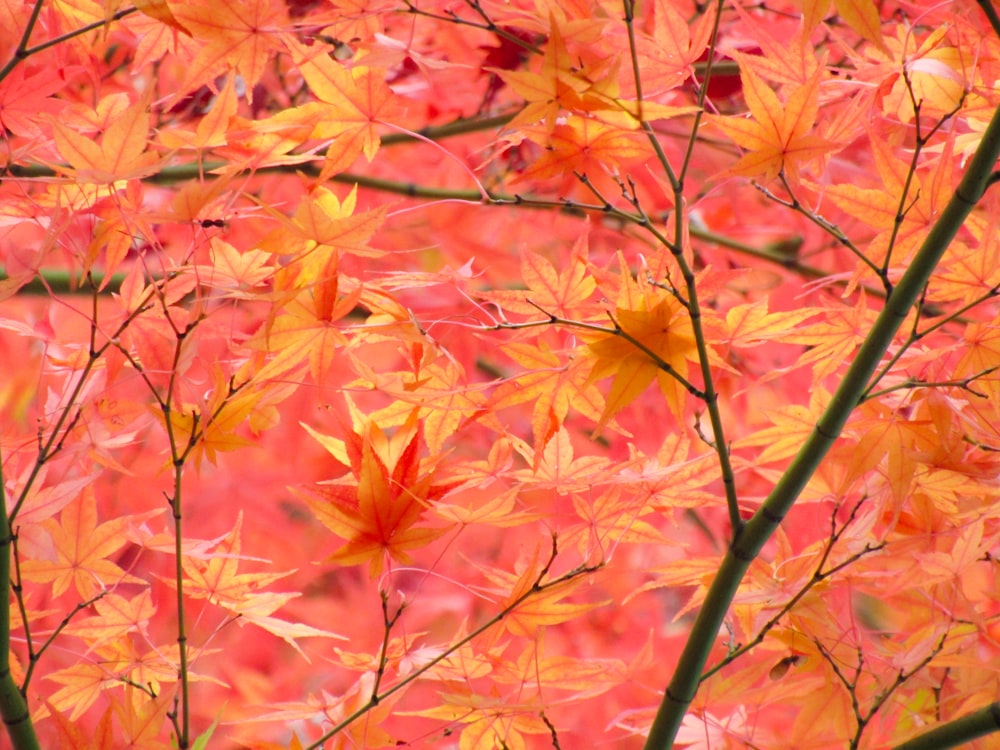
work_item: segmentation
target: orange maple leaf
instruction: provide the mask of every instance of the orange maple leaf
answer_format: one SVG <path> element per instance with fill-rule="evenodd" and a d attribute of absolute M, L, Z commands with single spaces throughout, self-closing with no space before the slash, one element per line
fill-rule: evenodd
<path fill-rule="evenodd" d="M 128 574 L 109 558 L 127 542 L 126 530 L 160 514 L 159 510 L 137 515 L 125 515 L 98 525 L 97 518 L 97 506 L 93 486 L 87 486 L 76 500 L 63 509 L 58 522 L 50 518 L 42 524 L 52 540 L 50 559 L 23 560 L 20 570 L 25 579 L 43 583 L 52 583 L 53 595 L 59 596 L 73 586 L 82 598 L 88 598 L 121 582 L 139 583 L 143 581 Z"/>
<path fill-rule="evenodd" d="M 493 568 L 484 568 L 482 572 L 486 578 L 496 585 L 501 596 L 500 609 L 513 609 L 500 621 L 504 628 L 513 635 L 535 638 L 539 628 L 564 622 L 605 604 L 607 601 L 590 601 L 579 603 L 565 601 L 584 580 L 584 576 L 553 582 L 546 582 L 544 573 L 548 562 L 542 562 L 537 546 L 530 557 L 515 573 Z"/>
<path fill-rule="evenodd" d="M 163 130 L 158 135 L 159 142 L 169 149 L 189 148 L 194 149 L 205 149 L 223 146 L 227 141 L 227 131 L 231 119 L 236 115 L 238 104 L 236 90 L 235 73 L 230 73 L 225 84 L 212 104 L 211 109 L 198 123 L 194 132 L 178 127 Z"/>
<path fill-rule="evenodd" d="M 607 124 L 596 119 L 574 115 L 561 118 L 558 124 L 553 127 L 541 126 L 525 126 L 520 129 L 545 149 L 543 155 L 516 178 L 514 182 L 543 179 L 575 172 L 592 175 L 613 172 L 622 167 L 639 162 L 652 155 L 652 149 L 644 133 Z"/>
<path fill-rule="evenodd" d="M 239 73 L 245 83 L 245 92 L 248 102 L 252 97 L 254 88 L 263 74 L 265 67 L 273 55 L 284 48 L 283 42 L 288 21 L 284 3 L 273 0 L 187 0 L 172 7 L 174 20 L 197 40 L 203 41 L 195 58 L 188 67 L 186 79 L 179 89 L 187 91 L 232 69 Z"/>
<path fill-rule="evenodd" d="M 520 440 L 514 440 L 515 449 L 529 461 L 533 468 L 516 471 L 513 475 L 529 481 L 534 488 L 550 488 L 561 493 L 583 491 L 609 477 L 610 460 L 602 456 L 585 455 L 575 458 L 570 434 L 565 427 L 561 427 L 544 443 L 534 451 Z M 624 466 L 620 464 L 614 468 L 619 471 Z"/>
<path fill-rule="evenodd" d="M 70 711 L 69 721 L 74 722 L 103 695 L 108 677 L 108 670 L 98 663 L 80 662 L 71 666 L 46 675 L 46 679 L 61 685 L 49 698 L 52 707 L 59 711 Z"/>
<path fill-rule="evenodd" d="M 258 380 L 286 377 L 291 372 L 307 365 L 315 383 L 320 384 L 326 382 L 335 360 L 347 339 L 336 323 L 354 309 L 362 292 L 360 285 L 355 285 L 346 294 L 341 295 L 337 253 L 328 255 L 328 265 L 312 279 L 310 288 L 297 290 L 270 325 L 262 327 L 260 333 L 248 344 L 254 348 L 274 355 L 255 375 Z"/>
<path fill-rule="evenodd" d="M 123 637 L 132 632 L 146 635 L 147 623 L 157 610 L 148 589 L 129 599 L 113 593 L 108 593 L 94 604 L 97 615 L 76 620 L 65 631 L 87 641 L 91 650 L 109 641 Z"/>
<path fill-rule="evenodd" d="M 560 110 L 583 112 L 590 109 L 594 102 L 585 98 L 586 92 L 594 85 L 585 72 L 578 70 L 565 45 L 559 26 L 553 17 L 550 21 L 551 29 L 540 72 L 488 69 L 501 79 L 526 101 L 526 105 L 508 126 L 513 129 L 524 125 L 543 122 L 554 128 Z M 606 102 L 601 101 L 599 106 L 604 107 Z"/>
<path fill-rule="evenodd" d="M 157 153 L 148 151 L 150 127 L 149 96 L 125 107 L 122 95 L 111 94 L 100 101 L 94 119 L 111 121 L 98 143 L 92 136 L 79 132 L 61 119 L 51 119 L 56 147 L 73 169 L 74 177 L 80 183 L 114 183 L 120 180 L 139 178 L 156 172 L 163 164 Z"/>
<path fill-rule="evenodd" d="M 882 36 L 881 21 L 879 14 L 879 5 L 873 0 L 833 0 L 837 13 L 837 18 L 845 22 L 857 33 L 881 50 L 887 50 Z M 812 29 L 829 14 L 831 0 L 803 0 L 803 36 L 807 36 Z"/>
<path fill-rule="evenodd" d="M 377 128 L 379 123 L 393 120 L 399 109 L 392 91 L 386 82 L 384 71 L 359 65 L 349 68 L 324 53 L 318 54 L 294 43 L 290 43 L 301 74 L 320 103 L 325 116 L 314 132 L 313 137 L 323 139 L 334 139 L 327 154 L 327 159 L 319 179 L 323 180 L 347 168 L 362 152 L 370 162 L 381 144 Z"/>
<path fill-rule="evenodd" d="M 97 726 L 96 731 L 87 729 L 77 724 L 75 716 L 66 717 L 54 704 L 48 700 L 43 701 L 56 726 L 60 741 L 59 746 L 65 750 L 104 750 L 112 746 L 114 740 L 111 722 L 111 708 L 109 707 L 102 716 Z"/>
<path fill-rule="evenodd" d="M 168 693 L 152 697 L 138 690 L 132 685 L 127 685 L 121 700 L 112 697 L 111 706 L 126 737 L 126 747 L 145 748 L 152 750 L 168 750 L 169 744 L 158 739 L 167 715 L 174 704 L 174 697 Z"/>
<path fill-rule="evenodd" d="M 924 239 L 952 194 L 955 185 L 954 168 L 950 142 L 945 144 L 943 156 L 932 170 L 911 173 L 909 162 L 894 155 L 892 146 L 872 132 L 870 139 L 876 169 L 883 184 L 882 188 L 864 188 L 849 184 L 837 184 L 815 188 L 845 212 L 879 231 L 865 246 L 865 256 L 871 263 L 882 264 L 889 255 L 900 273 Z M 868 263 L 859 263 L 852 285 L 869 269 Z"/>
<path fill-rule="evenodd" d="M 715 17 L 714 6 L 710 7 L 692 24 L 667 0 L 653 0 L 653 27 L 650 34 L 637 33 L 637 55 L 642 76 L 643 97 L 654 97 L 680 86 L 691 74 L 692 66 L 701 56 L 707 47 L 711 34 L 712 24 Z"/>
<path fill-rule="evenodd" d="M 345 566 L 368 562 L 371 576 L 375 579 L 382 571 L 387 557 L 406 564 L 412 561 L 407 551 L 425 546 L 443 533 L 446 529 L 418 525 L 433 499 L 444 493 L 451 485 L 433 484 L 434 472 L 422 468 L 419 456 L 421 427 L 416 412 L 389 438 L 374 421 L 348 402 L 354 427 L 344 442 L 302 426 L 339 460 L 349 462 L 352 471 L 346 476 L 300 494 L 323 524 L 348 542 L 327 559 Z"/>
<path fill-rule="evenodd" d="M 773 424 L 737 440 L 734 444 L 735 448 L 763 446 L 763 450 L 754 457 L 754 465 L 761 465 L 774 461 L 784 460 L 794 455 L 812 431 L 829 398 L 829 394 L 823 388 L 815 388 L 811 394 L 809 406 L 793 404 L 786 407 L 768 412 L 768 418 Z"/>
<path fill-rule="evenodd" d="M 620 255 L 621 276 L 622 280 L 614 317 L 617 327 L 614 332 L 606 334 L 587 334 L 589 355 L 594 359 L 591 381 L 613 376 L 612 385 L 599 423 L 602 427 L 616 414 L 640 395 L 656 379 L 674 415 L 681 413 L 686 389 L 675 375 L 686 377 L 689 363 L 696 361 L 696 346 L 689 318 L 679 301 L 666 291 L 651 284 L 642 277 L 635 278 Z"/>
<path fill-rule="evenodd" d="M 503 383 L 495 390 L 491 408 L 498 410 L 532 401 L 532 431 L 535 448 L 540 448 L 561 427 L 571 408 L 596 422 L 600 420 L 604 405 L 603 396 L 589 378 L 592 367 L 586 359 L 578 358 L 565 361 L 543 341 L 530 342 L 513 342 L 502 346 L 504 352 L 526 370 Z M 540 450 L 536 458 L 541 456 Z"/>
<path fill-rule="evenodd" d="M 802 344 L 811 347 L 799 357 L 796 366 L 813 365 L 813 375 L 817 381 L 835 372 L 847 362 L 851 361 L 857 349 L 865 339 L 876 319 L 877 311 L 870 308 L 862 291 L 858 304 L 851 308 L 831 307 L 820 320 L 795 328 L 783 338 L 784 343 Z"/>
<path fill-rule="evenodd" d="M 240 573 L 242 510 L 234 529 L 226 535 L 209 555 L 185 556 L 181 562 L 186 576 L 184 594 L 197 599 L 203 598 L 238 615 L 241 623 L 250 623 L 280 637 L 301 653 L 295 639 L 305 637 L 321 637 L 343 639 L 344 637 L 334 633 L 317 629 L 302 623 L 287 622 L 269 615 L 292 598 L 300 596 L 302 592 L 279 592 L 261 591 L 263 587 L 290 574 L 295 571 L 271 573 Z"/>
<path fill-rule="evenodd" d="M 809 40 L 797 36 L 790 38 L 776 36 L 774 26 L 744 9 L 738 2 L 734 7 L 749 37 L 760 50 L 760 54 L 748 54 L 735 49 L 726 49 L 726 55 L 736 61 L 741 69 L 747 68 L 773 84 L 799 86 L 807 83 L 823 67 L 817 57 L 817 50 Z"/>
<path fill-rule="evenodd" d="M 644 503 L 637 504 L 629 494 L 624 493 L 617 487 L 612 487 L 594 497 L 592 492 L 572 495 L 574 511 L 584 521 L 569 528 L 563 537 L 570 543 L 576 541 L 581 554 L 585 559 L 610 560 L 614 547 L 621 543 L 644 543 L 663 545 L 668 543 L 667 538 L 648 521 L 642 520 L 641 516 L 654 512 L 653 508 Z"/>
<path fill-rule="evenodd" d="M 602 314 L 599 304 L 587 303 L 597 288 L 597 283 L 588 268 L 587 234 L 583 234 L 575 243 L 572 259 L 558 272 L 550 260 L 528 249 L 521 250 L 521 273 L 528 291 L 500 290 L 485 291 L 480 294 L 483 299 L 493 302 L 508 311 L 532 315 L 537 314 L 540 308 L 546 312 L 562 317 L 578 319 Z"/>
<path fill-rule="evenodd" d="M 541 705 L 539 701 L 524 701 L 510 695 L 503 695 L 495 688 L 487 695 L 477 695 L 471 689 L 456 688 L 441 695 L 441 704 L 412 714 L 463 725 L 458 746 L 459 750 L 477 750 L 481 748 L 507 748 L 511 750 L 525 750 L 528 746 L 523 735 L 548 735 L 552 731 L 539 716 Z"/>
<path fill-rule="evenodd" d="M 266 211 L 284 225 L 263 239 L 258 248 L 282 256 L 293 256 L 293 260 L 285 261 L 284 266 L 294 271 L 297 286 L 308 286 L 330 268 L 335 270 L 335 263 L 341 253 L 367 257 L 378 257 L 384 253 L 367 245 L 368 241 L 384 222 L 386 214 L 384 207 L 356 213 L 357 185 L 341 200 L 331 190 L 317 185 L 299 205 L 291 219 L 270 207 L 265 207 Z"/>
<path fill-rule="evenodd" d="M 177 21 L 166 0 L 135 0 L 135 6 L 141 13 L 185 34 L 191 36 L 190 31 Z M 106 12 L 110 13 L 113 4 L 106 5 Z"/>
<path fill-rule="evenodd" d="M 797 182 L 799 170 L 802 165 L 837 150 L 841 146 L 824 138 L 812 134 L 818 112 L 818 86 L 823 71 L 820 67 L 806 83 L 795 88 L 783 106 L 776 93 L 749 67 L 741 67 L 741 78 L 744 96 L 750 112 L 750 118 L 739 116 L 709 116 L 708 120 L 717 126 L 746 152 L 730 170 L 730 174 L 759 178 L 766 183 L 783 172 L 790 181 Z"/>
<path fill-rule="evenodd" d="M 446 357 L 436 357 L 438 349 L 429 347 L 425 350 L 429 356 L 413 370 L 390 373 L 386 376 L 377 373 L 359 356 L 349 354 L 354 367 L 365 377 L 351 383 L 347 387 L 376 388 L 393 399 L 393 403 L 371 416 L 379 423 L 389 425 L 405 422 L 415 406 L 420 408 L 423 438 L 429 450 L 435 453 L 440 452 L 445 441 L 454 437 L 463 422 L 478 417 L 496 423 L 486 409 L 486 399 L 479 389 L 467 387 L 464 369 L 456 362 Z"/>

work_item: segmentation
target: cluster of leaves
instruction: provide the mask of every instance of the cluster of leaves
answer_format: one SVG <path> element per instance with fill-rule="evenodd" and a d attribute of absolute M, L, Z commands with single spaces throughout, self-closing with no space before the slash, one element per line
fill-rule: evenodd
<path fill-rule="evenodd" d="M 673 0 L 148 0 L 0 1 L 0 362 L 0 709 L 15 747 L 382 747 L 436 743 L 464 748 L 574 747 L 597 741 L 624 747 L 944 747 L 1000 728 L 1000 432 L 1000 199 L 991 187 L 1000 143 L 1000 21 L 993 7 L 903 0 L 811 3 Z"/>

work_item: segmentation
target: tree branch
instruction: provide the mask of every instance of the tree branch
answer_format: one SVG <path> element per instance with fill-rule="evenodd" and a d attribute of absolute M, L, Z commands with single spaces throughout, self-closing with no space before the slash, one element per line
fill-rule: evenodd
<path fill-rule="evenodd" d="M 761 507 L 752 517 L 730 547 L 707 594 L 650 730 L 645 750 L 666 750 L 671 747 L 682 720 L 696 693 L 701 675 L 731 602 L 747 569 L 794 503 L 836 440 L 865 391 L 883 355 L 967 216 L 984 194 L 1000 151 L 1000 112 L 999 108 L 994 114 L 980 144 L 955 192 L 932 228 L 890 297 L 811 434 Z"/>

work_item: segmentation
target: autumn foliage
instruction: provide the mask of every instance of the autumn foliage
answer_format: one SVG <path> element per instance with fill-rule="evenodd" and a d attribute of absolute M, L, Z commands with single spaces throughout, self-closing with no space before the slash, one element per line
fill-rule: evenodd
<path fill-rule="evenodd" d="M 0 0 L 0 586 L 0 747 L 25 748 L 652 748 L 996 748 L 1000 706 L 1000 218 L 996 165 L 1000 146 L 1000 17 L 990 1 L 574 0 Z"/>

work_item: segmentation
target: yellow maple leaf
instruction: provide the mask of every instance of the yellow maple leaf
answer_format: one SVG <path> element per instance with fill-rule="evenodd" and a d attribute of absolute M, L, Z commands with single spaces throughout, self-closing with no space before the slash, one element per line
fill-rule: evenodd
<path fill-rule="evenodd" d="M 745 153 L 729 172 L 735 175 L 759 178 L 766 183 L 783 173 L 793 182 L 797 181 L 800 167 L 804 164 L 839 149 L 840 145 L 819 136 L 810 134 L 815 124 L 818 111 L 818 87 L 823 68 L 819 68 L 806 83 L 794 89 L 783 105 L 776 94 L 750 67 L 742 67 L 741 72 L 742 89 L 751 116 L 709 116 L 708 120 L 718 127 L 737 144 L 745 149 Z"/>

